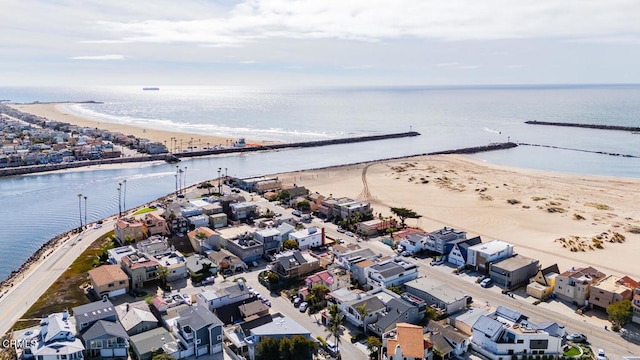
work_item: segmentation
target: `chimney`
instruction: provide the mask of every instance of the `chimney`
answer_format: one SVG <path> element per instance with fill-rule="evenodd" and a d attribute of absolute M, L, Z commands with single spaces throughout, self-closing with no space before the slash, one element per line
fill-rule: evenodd
<path fill-rule="evenodd" d="M 324 226 L 321 230 L 321 234 L 322 244 L 324 247 L 325 243 L 325 229 Z"/>

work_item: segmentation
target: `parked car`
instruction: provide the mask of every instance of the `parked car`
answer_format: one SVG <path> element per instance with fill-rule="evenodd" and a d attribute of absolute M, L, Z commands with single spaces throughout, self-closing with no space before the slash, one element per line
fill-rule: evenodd
<path fill-rule="evenodd" d="M 338 227 L 337 230 L 337 232 L 341 233 L 345 233 L 346 230 L 340 227 Z"/>
<path fill-rule="evenodd" d="M 596 353 L 596 360 L 608 360 L 607 356 L 605 355 L 605 351 L 602 349 L 598 349 Z"/>
<path fill-rule="evenodd" d="M 271 302 L 268 300 L 267 300 L 263 302 L 266 306 L 271 307 Z"/>
<path fill-rule="evenodd" d="M 301 298 L 297 297 L 295 299 L 294 297 L 293 303 L 294 307 L 299 307 L 302 302 Z"/>
<path fill-rule="evenodd" d="M 412 254 L 408 251 L 404 251 L 400 254 L 403 256 L 407 257 L 411 255 Z"/>
<path fill-rule="evenodd" d="M 490 278 L 486 278 L 480 282 L 480 286 L 484 288 L 490 287 L 493 283 L 493 282 Z"/>
<path fill-rule="evenodd" d="M 292 215 L 296 216 L 300 216 L 302 215 L 301 211 L 297 210 L 293 210 L 295 211 L 292 211 Z"/>
<path fill-rule="evenodd" d="M 575 333 L 573 334 L 571 334 L 567 335 L 566 339 L 573 342 L 578 343 L 586 342 L 587 340 L 587 336 L 583 334 L 579 334 Z"/>
<path fill-rule="evenodd" d="M 444 263 L 444 259 L 440 258 L 441 259 L 435 259 L 430 262 L 431 267 L 432 266 L 435 266 L 440 265 Z"/>
<path fill-rule="evenodd" d="M 354 237 L 354 233 L 353 233 L 349 231 L 344 234 L 350 237 Z"/>
<path fill-rule="evenodd" d="M 343 238 L 338 238 L 336 239 L 339 244 L 343 244 L 345 242 Z"/>
<path fill-rule="evenodd" d="M 299 307 L 299 311 L 301 312 L 305 312 L 306 311 L 308 307 L 308 303 L 306 302 L 302 302 Z"/>
<path fill-rule="evenodd" d="M 102 226 L 102 224 L 97 224 L 92 228 L 95 230 L 100 229 Z"/>

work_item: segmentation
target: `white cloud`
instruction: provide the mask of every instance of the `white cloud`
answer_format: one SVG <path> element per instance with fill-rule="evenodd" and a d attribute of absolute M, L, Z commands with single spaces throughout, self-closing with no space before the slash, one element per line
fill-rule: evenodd
<path fill-rule="evenodd" d="M 447 41 L 468 40 L 543 38 L 555 38 L 616 37 L 620 34 L 640 33 L 640 22 L 636 21 L 636 14 L 640 13 L 640 2 L 632 0 L 613 0 L 605 2 L 598 0 L 540 0 L 536 1 L 488 0 L 483 1 L 471 0 L 450 1 L 396 0 L 392 1 L 374 0 L 244 0 L 222 16 L 194 19 L 161 19 L 138 21 L 100 21 L 97 25 L 122 40 L 133 42 L 171 43 L 176 42 L 197 43 L 221 46 L 272 38 L 305 39 L 337 39 L 375 42 L 400 38 L 427 38 Z"/>
<path fill-rule="evenodd" d="M 84 56 L 80 56 L 70 57 L 70 59 L 75 60 L 97 60 L 101 61 L 108 60 L 124 60 L 125 58 L 126 57 L 122 55 L 113 54 L 109 55 L 104 55 Z"/>

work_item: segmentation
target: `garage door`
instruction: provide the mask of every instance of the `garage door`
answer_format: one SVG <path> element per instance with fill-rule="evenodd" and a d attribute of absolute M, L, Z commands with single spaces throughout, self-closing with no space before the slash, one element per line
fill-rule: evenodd
<path fill-rule="evenodd" d="M 126 293 L 126 289 L 117 289 L 119 290 L 115 290 L 108 293 L 108 297 L 111 298 L 116 296 L 125 294 Z"/>

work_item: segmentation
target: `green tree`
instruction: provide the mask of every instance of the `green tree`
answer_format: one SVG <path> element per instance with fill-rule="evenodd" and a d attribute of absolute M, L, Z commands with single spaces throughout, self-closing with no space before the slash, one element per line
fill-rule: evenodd
<path fill-rule="evenodd" d="M 294 355 L 296 355 L 293 351 L 293 347 L 292 340 L 287 337 L 283 337 L 285 338 L 280 339 L 279 345 L 280 359 L 283 360 L 293 360 L 297 357 Z"/>
<path fill-rule="evenodd" d="M 393 284 L 392 284 L 388 286 L 387 289 L 399 295 L 401 295 L 403 292 L 402 288 L 400 286 Z"/>
<path fill-rule="evenodd" d="M 175 357 L 166 353 L 161 350 L 159 352 L 154 355 L 153 354 L 152 360 L 175 360 Z"/>
<path fill-rule="evenodd" d="M 280 358 L 280 348 L 278 339 L 267 337 L 263 337 L 256 347 L 256 360 L 275 360 Z"/>
<path fill-rule="evenodd" d="M 291 250 L 293 249 L 298 250 L 299 248 L 297 241 L 293 240 L 286 240 L 283 245 L 283 248 L 286 250 Z"/>
<path fill-rule="evenodd" d="M 372 358 L 377 359 L 379 354 L 380 349 L 382 348 L 382 344 L 380 339 L 375 336 L 371 336 L 366 339 L 367 350 L 368 349 L 370 353 L 370 358 Z"/>
<path fill-rule="evenodd" d="M 269 272 L 267 275 L 267 280 L 271 286 L 276 286 L 279 284 L 280 280 L 280 278 L 278 274 L 273 272 Z"/>
<path fill-rule="evenodd" d="M 278 195 L 278 200 L 285 202 L 289 200 L 291 196 L 289 192 L 286 190 L 282 190 Z"/>
<path fill-rule="evenodd" d="M 609 305 L 606 309 L 608 316 L 608 320 L 614 325 L 621 327 L 631 321 L 633 312 L 632 305 L 630 300 L 623 300 L 620 302 Z"/>
<path fill-rule="evenodd" d="M 169 274 L 169 270 L 165 267 L 161 265 L 159 265 L 157 269 L 157 275 L 158 281 L 159 281 L 162 288 L 165 289 L 167 286 L 167 279 Z"/>
<path fill-rule="evenodd" d="M 152 358 L 152 360 L 175 360 L 175 356 L 174 358 L 173 356 L 168 354 L 161 350 L 160 350 L 154 354 Z"/>
<path fill-rule="evenodd" d="M 334 337 L 335 343 L 338 350 L 339 348 L 340 340 L 340 336 L 342 333 L 342 325 L 344 320 L 344 316 L 341 311 L 336 304 L 332 304 L 328 309 L 331 316 L 327 325 L 326 331 L 329 332 L 329 335 Z"/>
<path fill-rule="evenodd" d="M 435 309 L 431 307 L 427 307 L 425 311 L 424 319 L 433 320 L 437 320 L 439 317 L 438 313 Z"/>
<path fill-rule="evenodd" d="M 304 200 L 299 202 L 298 202 L 296 206 L 299 210 L 304 211 L 309 211 L 311 208 L 309 201 Z"/>
<path fill-rule="evenodd" d="M 401 208 L 391 207 L 390 209 L 392 213 L 394 213 L 400 219 L 401 223 L 401 227 L 404 228 L 405 226 L 405 221 L 407 218 L 418 219 L 422 217 L 423 216 L 418 214 L 414 211 L 406 208 Z"/>
<path fill-rule="evenodd" d="M 311 353 L 316 351 L 318 346 L 316 342 L 310 339 L 308 339 L 300 335 L 296 335 L 291 338 L 291 351 L 295 359 L 308 359 L 311 357 Z"/>

